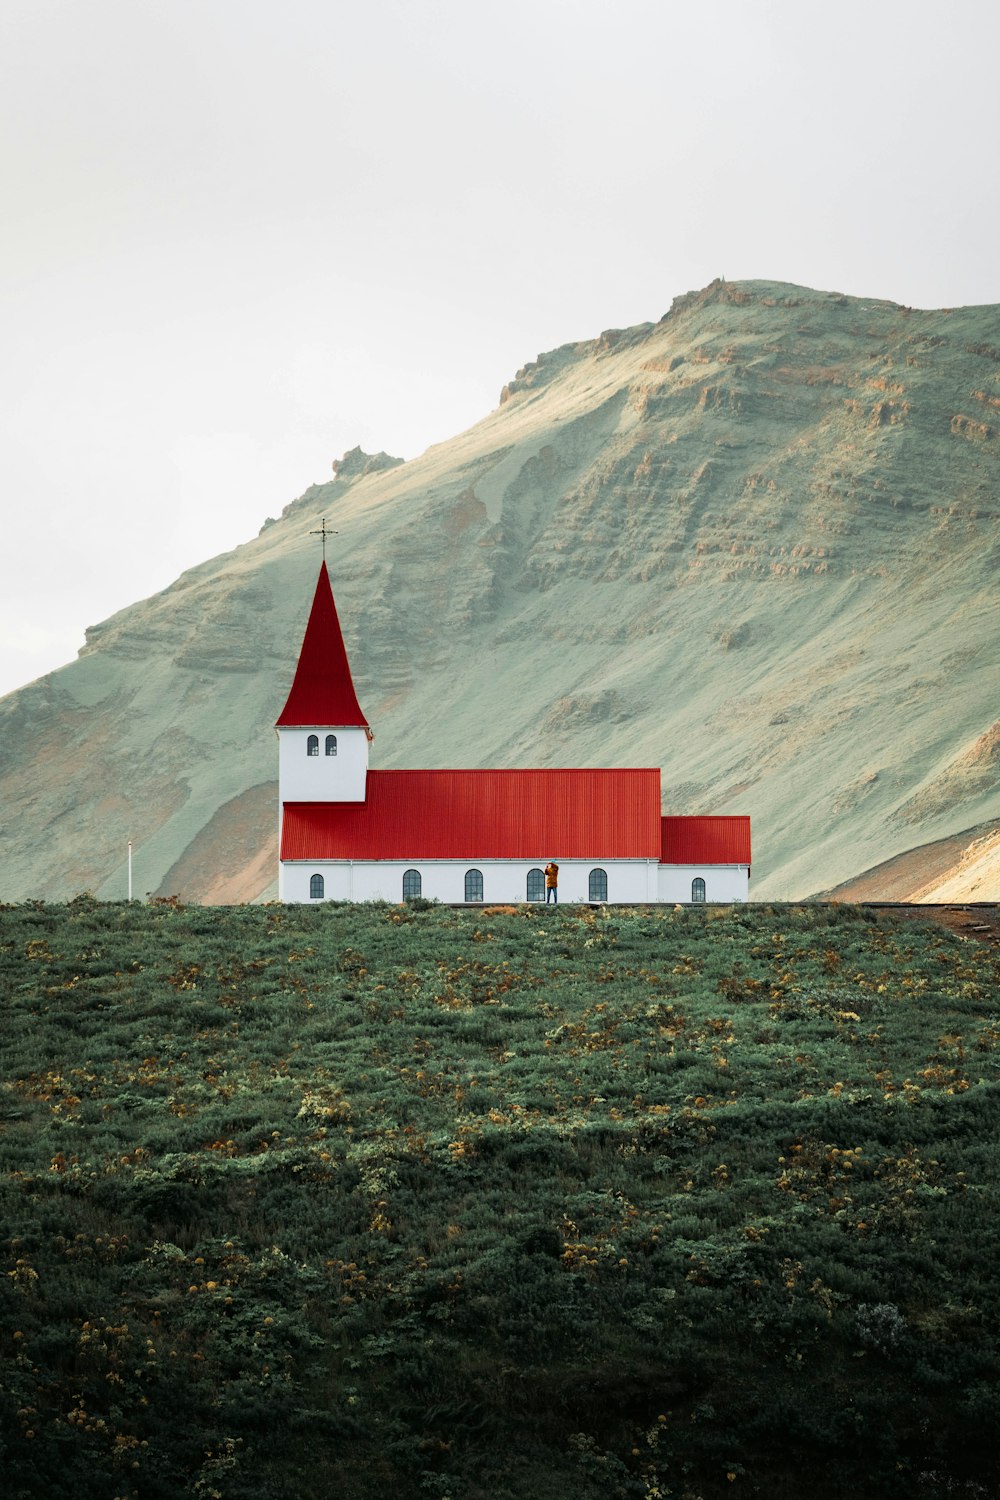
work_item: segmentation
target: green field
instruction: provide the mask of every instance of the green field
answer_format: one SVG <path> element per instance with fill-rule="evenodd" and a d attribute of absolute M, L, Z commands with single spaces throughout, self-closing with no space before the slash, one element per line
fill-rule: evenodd
<path fill-rule="evenodd" d="M 2 1476 L 7 1500 L 130 1500 L 405 1497 L 468 1500 L 989 1496 L 1000 1486 L 995 1434 L 1000 1392 L 997 1226 L 1000 1029 L 997 950 L 932 927 L 842 906 L 617 909 L 179 906 L 103 904 L 84 897 L 66 906 L 21 905 L 0 911 L 4 1056 L 2 1107 Z"/>

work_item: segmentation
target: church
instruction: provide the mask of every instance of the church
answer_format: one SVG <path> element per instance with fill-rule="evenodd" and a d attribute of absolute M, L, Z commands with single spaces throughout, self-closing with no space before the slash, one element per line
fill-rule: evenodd
<path fill-rule="evenodd" d="M 276 726 L 279 743 L 279 898 L 285 902 L 404 900 L 422 897 L 452 904 L 540 902 L 546 900 L 546 865 L 558 865 L 556 894 L 560 902 L 611 903 L 739 902 L 748 900 L 751 857 L 749 816 L 661 816 L 660 768 L 369 770 L 370 729 L 356 695 L 325 560 L 320 572 L 291 689 Z"/>

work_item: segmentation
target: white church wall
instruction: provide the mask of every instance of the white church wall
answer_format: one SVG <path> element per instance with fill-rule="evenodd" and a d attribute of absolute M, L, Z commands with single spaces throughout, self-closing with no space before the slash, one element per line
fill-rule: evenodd
<path fill-rule="evenodd" d="M 314 899 L 310 895 L 310 884 L 313 874 L 322 874 L 324 882 L 323 900 L 337 900 L 344 901 L 356 899 L 352 893 L 352 866 L 347 862 L 317 862 L 309 865 L 289 862 L 279 862 L 278 899 L 283 902 L 307 902 Z"/>
<path fill-rule="evenodd" d="M 328 801 L 365 801 L 368 762 L 368 739 L 364 730 L 357 728 L 279 728 L 279 792 L 283 802 Z M 336 735 L 337 753 L 329 757 L 324 751 L 328 734 Z M 318 737 L 319 754 L 308 756 L 308 740 L 311 733 Z"/>
<path fill-rule="evenodd" d="M 746 902 L 749 896 L 749 867 L 730 865 L 660 865 L 658 879 L 658 900 L 669 903 L 690 903 L 692 899 L 692 883 L 697 877 L 705 881 L 705 901 L 710 902 Z"/>
<path fill-rule="evenodd" d="M 282 862 L 279 879 L 279 899 L 288 902 L 309 902 L 310 878 L 316 873 L 324 877 L 324 899 L 363 901 L 380 899 L 401 902 L 404 872 L 414 868 L 421 873 L 421 896 L 449 903 L 464 903 L 466 871 L 477 868 L 483 875 L 483 905 L 525 902 L 529 870 L 543 869 L 547 860 L 530 861 L 354 861 Z M 589 901 L 589 872 L 598 867 L 607 873 L 608 902 L 648 902 L 657 900 L 657 866 L 655 861 L 639 860 L 559 861 L 559 903 Z"/>

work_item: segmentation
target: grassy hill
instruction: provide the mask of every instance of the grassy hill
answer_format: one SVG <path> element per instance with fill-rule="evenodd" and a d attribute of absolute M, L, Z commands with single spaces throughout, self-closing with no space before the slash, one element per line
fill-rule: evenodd
<path fill-rule="evenodd" d="M 0 702 L 0 897 L 63 899 L 87 888 L 106 898 L 124 897 L 126 840 L 134 840 L 137 890 L 223 903 L 266 895 L 275 881 L 276 753 L 272 726 L 287 693 L 320 560 L 312 532 L 325 514 L 336 531 L 331 569 L 361 703 L 375 731 L 375 766 L 661 765 L 666 813 L 749 812 L 755 821 L 754 891 L 765 899 L 812 896 L 911 850 L 996 820 L 1000 738 L 991 669 L 1000 647 L 996 590 L 1000 431 L 1000 307 L 927 311 L 763 281 L 715 284 L 677 301 L 660 320 L 567 345 L 525 365 L 481 423 L 407 463 L 354 451 L 246 545 L 186 573 L 169 589 L 92 628 L 80 660 Z M 980 895 L 998 895 L 995 856 Z"/>
<path fill-rule="evenodd" d="M 765 1497 L 970 1497 L 996 1493 L 1000 1472 L 992 1428 L 1000 1392 L 1000 1275 L 995 1254 L 1000 1086 L 997 948 L 936 928 L 842 906 L 631 909 L 125 906 L 80 899 L 64 907 L 34 903 L 0 910 L 3 1013 L 0 1464 L 10 1500 L 323 1499 L 380 1495 L 461 1500 Z"/>

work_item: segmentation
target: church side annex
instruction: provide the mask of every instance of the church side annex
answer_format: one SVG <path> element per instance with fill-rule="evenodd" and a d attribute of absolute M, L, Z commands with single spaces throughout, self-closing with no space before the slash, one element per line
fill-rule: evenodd
<path fill-rule="evenodd" d="M 371 730 L 358 703 L 325 560 L 320 571 L 291 690 L 276 724 L 279 743 L 279 897 L 286 902 L 435 899 L 448 903 L 510 903 L 546 900 L 545 865 L 558 864 L 558 899 L 563 902 L 616 903 L 740 902 L 748 899 L 751 853 L 749 816 L 661 817 L 660 768 L 368 770 Z"/>

